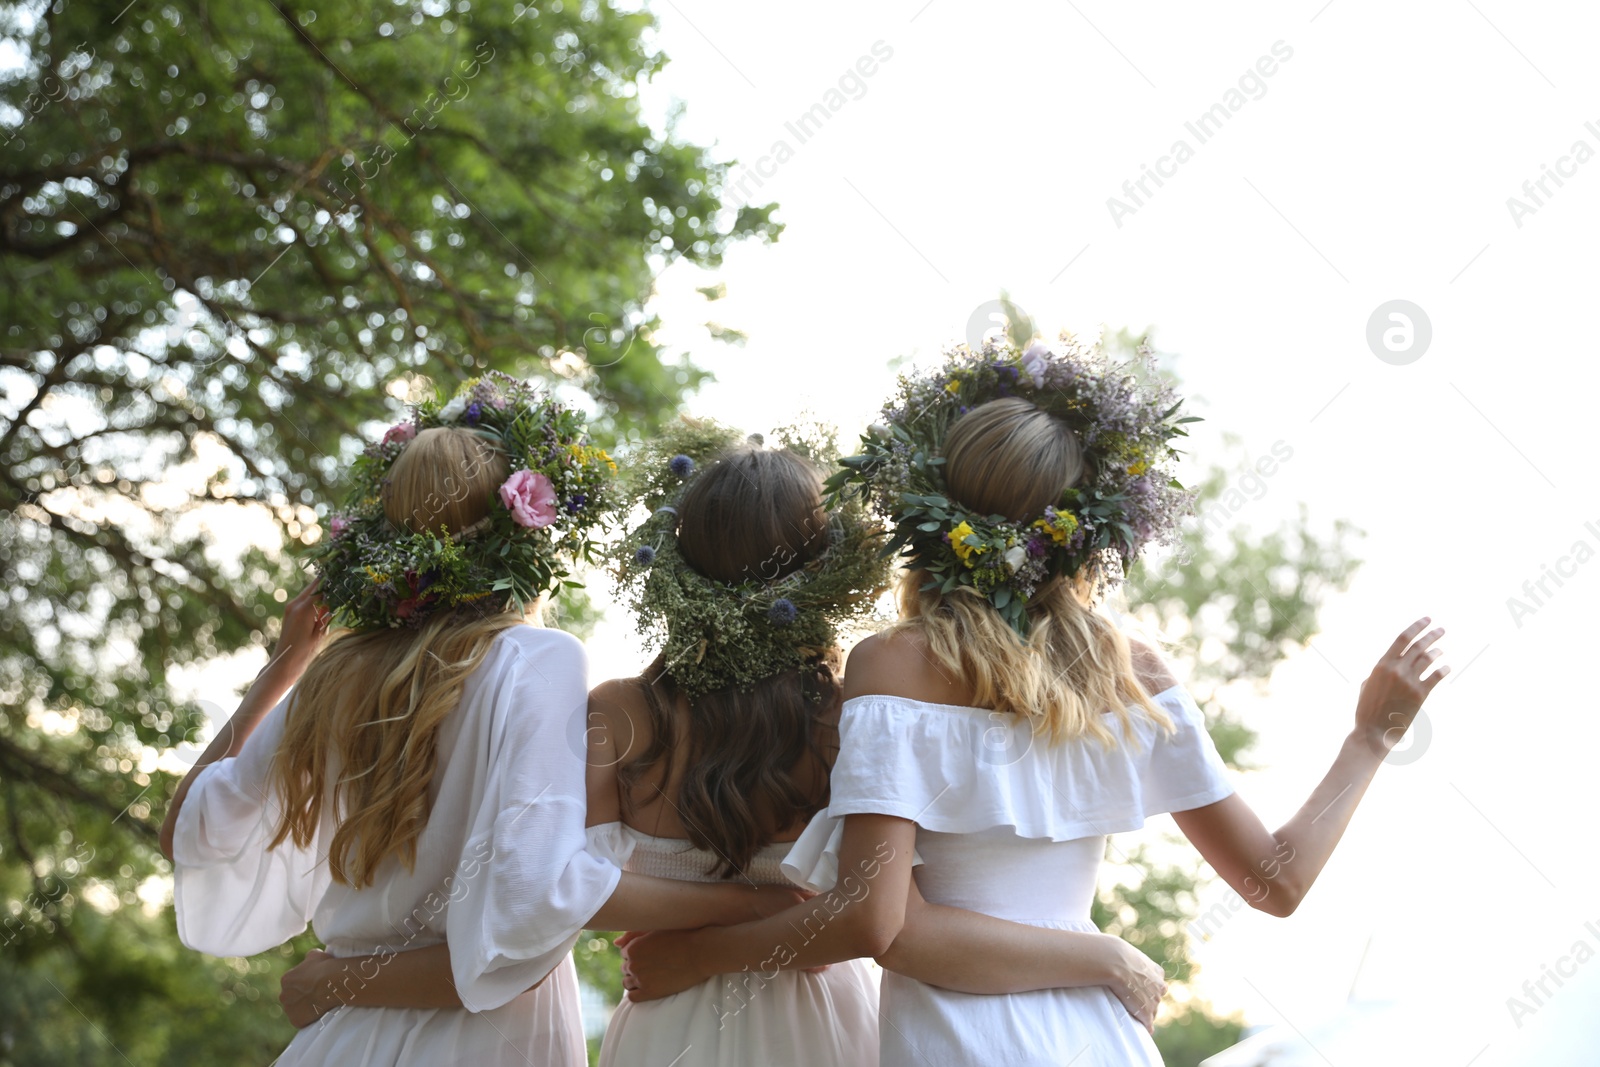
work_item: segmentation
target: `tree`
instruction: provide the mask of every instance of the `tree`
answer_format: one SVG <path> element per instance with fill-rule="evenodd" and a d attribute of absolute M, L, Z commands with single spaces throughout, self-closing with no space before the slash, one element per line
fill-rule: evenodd
<path fill-rule="evenodd" d="M 262 1062 L 289 1034 L 272 1001 L 282 957 L 202 962 L 176 944 L 152 824 L 181 768 L 171 751 L 201 726 L 199 708 L 178 696 L 184 671 L 272 640 L 278 606 L 304 582 L 285 548 L 314 541 L 344 464 L 369 431 L 422 389 L 492 368 L 539 377 L 592 408 L 598 433 L 615 441 L 648 432 L 703 375 L 653 342 L 645 306 L 655 275 L 678 258 L 715 268 L 730 241 L 777 238 L 771 207 L 721 208 L 722 164 L 643 117 L 637 88 L 667 61 L 644 43 L 654 18 L 598 0 L 528 6 L 508 0 L 408 0 L 382 5 L 308 5 L 300 0 L 164 0 L 160 5 L 37 0 L 0 7 L 23 66 L 0 73 L 0 508 L 0 858 L 6 951 L 0 966 L 0 1062 L 169 1062 L 180 1048 L 208 1062 Z"/>

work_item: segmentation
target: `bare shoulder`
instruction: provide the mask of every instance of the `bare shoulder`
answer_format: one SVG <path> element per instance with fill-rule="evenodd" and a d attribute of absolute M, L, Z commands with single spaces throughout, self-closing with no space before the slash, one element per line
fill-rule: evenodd
<path fill-rule="evenodd" d="M 920 637 L 905 630 L 892 630 L 869 635 L 851 648 L 845 663 L 845 696 L 887 691 L 882 687 L 905 673 L 907 668 L 913 666 L 920 650 Z"/>
<path fill-rule="evenodd" d="M 1149 695 L 1153 696 L 1177 685 L 1178 681 L 1164 658 L 1158 650 L 1144 641 L 1130 636 L 1128 640 L 1134 674 Z"/>
<path fill-rule="evenodd" d="M 640 678 L 616 678 L 601 682 L 590 691 L 588 705 L 588 721 L 590 731 L 601 731 L 617 749 L 613 754 L 616 758 L 624 758 L 632 752 L 636 743 L 649 736 L 651 729 L 650 709 Z"/>
<path fill-rule="evenodd" d="M 867 695 L 894 695 L 932 702 L 964 704 L 970 694 L 966 686 L 940 666 L 931 652 L 924 637 L 913 628 L 897 627 L 868 637 L 853 647 L 847 660 L 844 683 L 844 698 Z"/>

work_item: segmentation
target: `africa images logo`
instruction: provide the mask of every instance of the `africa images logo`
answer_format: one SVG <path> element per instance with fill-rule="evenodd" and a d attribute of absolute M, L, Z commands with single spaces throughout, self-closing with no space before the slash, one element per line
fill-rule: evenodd
<path fill-rule="evenodd" d="M 1164 185 L 1163 178 L 1170 179 L 1178 175 L 1178 168 L 1196 155 L 1196 145 L 1202 145 L 1220 133 L 1226 123 L 1251 100 L 1260 100 L 1269 89 L 1266 80 L 1278 72 L 1280 63 L 1285 63 L 1294 56 L 1293 48 L 1281 39 L 1271 44 L 1270 55 L 1263 55 L 1237 79 L 1236 86 L 1228 88 L 1219 100 L 1190 121 L 1184 122 L 1184 127 L 1195 143 L 1181 137 L 1174 141 L 1167 153 L 1157 158 L 1154 165 L 1141 164 L 1141 175 L 1124 182 L 1121 190 L 1126 200 L 1115 196 L 1108 197 L 1106 203 L 1112 222 L 1120 229 L 1125 218 L 1134 214 L 1154 195 L 1151 183 L 1158 189 Z"/>

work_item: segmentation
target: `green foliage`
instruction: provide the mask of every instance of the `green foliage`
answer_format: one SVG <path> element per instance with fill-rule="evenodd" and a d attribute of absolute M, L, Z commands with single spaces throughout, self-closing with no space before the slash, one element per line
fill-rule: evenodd
<path fill-rule="evenodd" d="M 1156 1031 L 1154 1037 L 1165 1067 L 1197 1067 L 1206 1058 L 1237 1043 L 1243 1037 L 1244 1021 L 1237 1016 L 1221 1017 L 1211 1013 L 1203 1002 L 1190 1002 L 1174 1012 Z"/>
<path fill-rule="evenodd" d="M 75 1067 L 82 1064 L 166 1063 L 268 1063 L 281 1052 L 295 1031 L 276 1008 L 279 975 L 317 943 L 309 934 L 249 960 L 202 957 L 179 944 L 169 915 L 147 916 L 140 905 L 126 905 L 109 916 L 85 907 L 69 926 L 31 938 L 27 947 L 0 955 L 0 1064 L 33 1067 Z"/>
<path fill-rule="evenodd" d="M 722 209 L 722 168 L 701 148 L 643 121 L 637 88 L 667 61 L 646 43 L 654 18 L 601 1 L 532 7 L 506 0 L 403 0 L 385 5 L 175 1 L 152 6 L 90 0 L 27 0 L 0 11 L 23 64 L 0 75 L 0 510 L 0 919 L 7 919 L 0 1014 L 15 1062 L 147 1062 L 263 1063 L 288 1037 L 274 1002 L 277 956 L 241 963 L 203 959 L 177 946 L 169 912 L 144 919 L 136 892 L 166 874 L 153 829 L 176 777 L 155 764 L 203 721 L 174 681 L 181 671 L 273 640 L 282 602 L 305 581 L 281 547 L 317 541 L 348 463 L 405 402 L 491 369 L 547 380 L 569 403 L 585 405 L 600 444 L 636 439 L 671 415 L 704 374 L 656 345 L 644 306 L 659 271 L 680 258 L 714 268 L 732 241 L 776 238 L 771 205 Z M 556 617 L 580 628 L 593 612 L 582 596 L 557 600 Z M 88 870 L 66 875 L 76 852 Z"/>
<path fill-rule="evenodd" d="M 573 956 L 580 981 L 598 990 L 609 1004 L 618 1004 L 623 996 L 620 950 L 613 945 L 620 932 L 585 931 L 575 947 Z M 588 1041 L 588 1056 L 591 1065 L 597 1063 L 601 1038 L 595 1037 Z"/>

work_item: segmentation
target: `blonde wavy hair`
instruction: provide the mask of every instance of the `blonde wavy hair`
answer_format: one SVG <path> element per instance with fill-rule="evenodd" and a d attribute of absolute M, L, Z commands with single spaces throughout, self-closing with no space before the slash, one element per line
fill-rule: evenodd
<path fill-rule="evenodd" d="M 970 686 L 973 705 L 1026 717 L 1052 743 L 1088 736 L 1109 747 L 1118 740 L 1102 719 L 1107 710 L 1115 717 L 1124 741 L 1133 741 L 1133 706 L 1167 731 L 1174 729 L 1170 716 L 1152 700 L 1134 672 L 1129 640 L 1110 618 L 1093 605 L 1094 576 L 1085 569 L 1071 576 L 1057 576 L 1039 587 L 1029 601 L 1030 635 L 1024 641 L 977 590 L 962 585 L 949 593 L 921 589 L 928 575 L 914 568 L 903 573 L 899 588 L 900 621 L 891 629 L 919 632 L 935 662 Z M 980 404 L 954 423 L 943 447 L 945 481 L 951 497 L 970 510 L 1021 521 L 1038 515 L 1088 474 L 1088 464 L 1078 438 L 1065 423 L 1021 398 L 1007 397 Z"/>
<path fill-rule="evenodd" d="M 290 838 L 298 847 L 308 846 L 326 807 L 336 813 L 337 825 L 327 858 L 335 882 L 360 887 L 371 884 L 380 865 L 392 855 L 413 870 L 417 840 L 429 817 L 439 727 L 458 702 L 466 681 L 486 655 L 496 634 L 513 626 L 537 622 L 543 598 L 527 616 L 511 608 L 484 614 L 469 607 L 435 613 L 416 629 L 342 630 L 332 635 L 296 685 L 288 708 L 284 735 L 270 774 L 285 808 L 270 848 Z M 443 526 L 451 532 L 466 531 L 488 515 L 496 489 L 508 476 L 506 458 L 484 439 L 468 430 L 442 426 L 421 431 L 396 458 L 382 496 L 388 520 L 413 531 Z"/>

